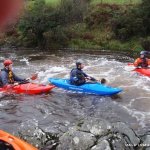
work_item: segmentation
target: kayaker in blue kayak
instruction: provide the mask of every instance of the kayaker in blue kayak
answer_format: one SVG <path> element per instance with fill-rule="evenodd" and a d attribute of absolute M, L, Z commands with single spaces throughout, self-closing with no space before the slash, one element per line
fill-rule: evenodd
<path fill-rule="evenodd" d="M 15 75 L 12 70 L 12 66 L 13 62 L 10 60 L 8 59 L 3 62 L 4 68 L 1 70 L 0 75 L 0 86 L 2 87 L 14 84 L 14 85 L 18 85 L 18 82 L 25 82 L 29 80 L 27 77 L 27 79 L 23 79 Z"/>
<path fill-rule="evenodd" d="M 77 61 L 76 64 L 76 68 L 72 69 L 70 75 L 70 83 L 74 85 L 78 85 L 77 86 L 85 84 L 87 81 L 89 84 L 89 81 L 96 82 L 98 81 L 94 78 L 90 76 L 85 73 L 84 73 L 82 69 L 84 68 L 84 63 L 83 65 L 82 61 Z M 102 83 L 106 82 L 106 80 L 104 79 L 102 79 L 101 82 Z"/>
<path fill-rule="evenodd" d="M 150 61 L 147 57 L 148 53 L 147 51 L 141 51 L 140 53 L 140 57 L 135 60 L 134 65 L 136 67 L 146 68 L 150 65 Z"/>

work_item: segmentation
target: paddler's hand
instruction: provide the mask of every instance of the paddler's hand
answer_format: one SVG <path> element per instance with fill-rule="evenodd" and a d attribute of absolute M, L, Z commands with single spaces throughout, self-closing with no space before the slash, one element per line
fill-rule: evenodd
<path fill-rule="evenodd" d="M 88 80 L 91 80 L 91 77 L 87 77 L 84 79 Z"/>
<path fill-rule="evenodd" d="M 30 79 L 31 78 L 26 78 L 25 81 L 29 81 Z"/>
<path fill-rule="evenodd" d="M 19 85 L 19 83 L 15 82 L 17 83 L 12 84 L 15 86 Z"/>

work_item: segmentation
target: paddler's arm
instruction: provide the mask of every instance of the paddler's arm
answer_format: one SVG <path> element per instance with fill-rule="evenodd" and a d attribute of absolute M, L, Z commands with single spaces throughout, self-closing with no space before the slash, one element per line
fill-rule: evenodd
<path fill-rule="evenodd" d="M 1 74 L 1 81 L 3 86 L 6 86 L 8 83 L 8 76 L 6 72 L 4 71 L 2 71 Z"/>
<path fill-rule="evenodd" d="M 139 63 L 141 63 L 140 59 L 138 57 L 133 64 L 135 67 L 138 67 Z"/>
<path fill-rule="evenodd" d="M 83 72 L 84 75 L 86 79 L 93 81 L 98 81 L 96 79 L 90 76 Z"/>
<path fill-rule="evenodd" d="M 14 74 L 13 73 L 14 81 L 20 82 L 24 82 L 28 80 L 27 79 L 23 79 L 19 77 Z"/>

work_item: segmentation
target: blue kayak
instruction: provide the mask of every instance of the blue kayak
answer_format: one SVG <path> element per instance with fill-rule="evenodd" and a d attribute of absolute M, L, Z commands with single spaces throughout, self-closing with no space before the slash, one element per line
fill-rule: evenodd
<path fill-rule="evenodd" d="M 83 85 L 79 86 L 71 85 L 69 80 L 67 79 L 53 78 L 49 78 L 48 81 L 52 84 L 58 87 L 63 89 L 68 90 L 79 92 L 93 94 L 104 96 L 110 96 L 118 93 L 122 91 L 123 90 L 119 88 L 115 88 L 108 86 L 98 83 L 87 83 Z"/>

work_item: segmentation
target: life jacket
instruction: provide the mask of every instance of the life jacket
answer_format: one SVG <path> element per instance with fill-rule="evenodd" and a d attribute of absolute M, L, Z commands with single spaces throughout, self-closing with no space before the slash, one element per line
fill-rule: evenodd
<path fill-rule="evenodd" d="M 8 70 L 4 68 L 5 69 L 0 70 L 3 71 L 5 71 L 8 75 L 8 82 L 9 84 L 13 84 L 14 82 L 14 76 L 12 71 L 10 70 Z"/>
<path fill-rule="evenodd" d="M 149 63 L 147 58 L 140 58 L 136 59 L 136 61 L 134 63 L 134 64 L 136 67 L 140 67 L 144 68 L 148 67 Z"/>
<path fill-rule="evenodd" d="M 13 84 L 14 82 L 13 72 L 10 70 L 8 72 L 8 80 L 10 84 Z"/>
<path fill-rule="evenodd" d="M 76 68 L 74 68 L 73 70 L 72 68 L 70 75 L 70 79 L 71 83 L 75 83 L 79 81 L 81 81 L 85 82 L 85 78 L 83 73 L 82 70 L 80 70 Z"/>

